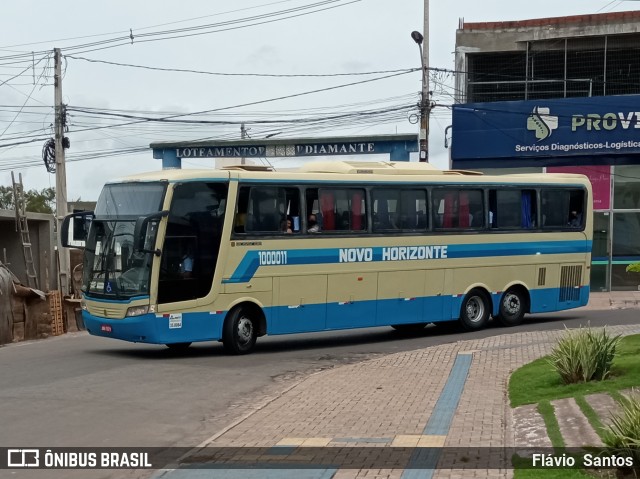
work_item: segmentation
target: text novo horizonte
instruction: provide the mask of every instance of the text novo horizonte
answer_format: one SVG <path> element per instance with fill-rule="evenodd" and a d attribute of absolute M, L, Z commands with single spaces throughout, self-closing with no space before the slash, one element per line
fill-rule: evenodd
<path fill-rule="evenodd" d="M 381 247 L 381 261 L 400 261 L 413 260 L 442 259 L 447 258 L 447 245 L 437 245 L 435 246 L 413 246 Z M 341 248 L 339 251 L 339 263 L 352 262 L 365 262 L 374 261 L 374 248 Z"/>

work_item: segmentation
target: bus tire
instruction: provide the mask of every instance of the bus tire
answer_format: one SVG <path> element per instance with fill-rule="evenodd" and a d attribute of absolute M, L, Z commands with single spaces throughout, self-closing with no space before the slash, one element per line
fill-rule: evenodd
<path fill-rule="evenodd" d="M 460 322 L 465 330 L 470 331 L 480 330 L 486 326 L 488 322 L 490 311 L 490 303 L 487 294 L 479 289 L 472 289 L 465 297 L 461 305 Z"/>
<path fill-rule="evenodd" d="M 414 323 L 410 324 L 401 324 L 391 325 L 392 328 L 399 332 L 404 333 L 413 334 L 418 333 L 423 330 L 428 323 Z"/>
<path fill-rule="evenodd" d="M 240 306 L 231 312 L 225 321 L 223 328 L 223 346 L 228 353 L 238 355 L 250 353 L 256 343 L 257 335 L 256 324 L 252 316 L 250 309 Z"/>
<path fill-rule="evenodd" d="M 496 318 L 500 324 L 507 327 L 519 325 L 523 321 L 524 315 L 527 309 L 528 300 L 526 295 L 521 288 L 511 288 L 505 292 L 500 300 L 499 307 L 499 312 Z"/>
<path fill-rule="evenodd" d="M 180 343 L 174 343 L 166 344 L 166 345 L 170 350 L 175 351 L 184 351 L 188 349 L 192 343 L 190 342 L 184 342 Z"/>

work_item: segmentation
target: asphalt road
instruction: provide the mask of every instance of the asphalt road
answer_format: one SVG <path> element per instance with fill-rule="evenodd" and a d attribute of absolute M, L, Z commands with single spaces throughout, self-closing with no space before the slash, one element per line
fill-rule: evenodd
<path fill-rule="evenodd" d="M 52 447 L 195 446 L 250 410 L 261 401 L 286 387 L 291 379 L 319 370 L 395 352 L 412 350 L 459 340 L 545 329 L 557 329 L 582 325 L 637 324 L 639 310 L 579 311 L 530 316 L 524 324 L 515 328 L 490 327 L 480 332 L 464 333 L 448 328 L 427 327 L 419 336 L 405 336 L 387 327 L 346 331 L 259 338 L 255 353 L 245 356 L 227 356 L 219 343 L 201 343 L 182 353 L 175 353 L 162 346 L 141 345 L 94 337 L 82 333 L 0 347 L 0 447 Z M 51 471 L 12 472 L 0 470 L 0 477 L 54 477 Z M 124 477 L 111 471 L 90 477 Z M 59 477 L 89 477 L 85 475 L 64 474 Z"/>

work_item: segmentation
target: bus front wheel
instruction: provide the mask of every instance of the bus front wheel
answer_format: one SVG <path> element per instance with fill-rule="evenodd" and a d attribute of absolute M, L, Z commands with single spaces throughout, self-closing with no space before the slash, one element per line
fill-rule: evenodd
<path fill-rule="evenodd" d="M 502 326 L 515 326 L 520 324 L 523 320 L 526 308 L 527 308 L 527 299 L 525 294 L 522 289 L 514 288 L 505 292 L 500 301 L 499 309 L 499 313 L 496 318 Z"/>
<path fill-rule="evenodd" d="M 474 289 L 467 294 L 462 302 L 460 316 L 460 321 L 465 330 L 472 331 L 482 329 L 487 325 L 490 311 L 490 305 L 487 295 L 482 291 L 478 289 Z"/>
<path fill-rule="evenodd" d="M 223 329 L 223 346 L 227 352 L 238 355 L 250 353 L 256 343 L 257 335 L 256 325 L 249 309 L 241 306 L 234 310 L 225 321 Z"/>

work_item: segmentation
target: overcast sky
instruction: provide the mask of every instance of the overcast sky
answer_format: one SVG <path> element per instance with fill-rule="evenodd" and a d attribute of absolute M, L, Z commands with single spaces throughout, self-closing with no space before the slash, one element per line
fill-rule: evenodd
<path fill-rule="evenodd" d="M 151 150 L 137 152 L 151 142 L 241 137 L 239 124 L 161 124 L 105 115 L 114 114 L 148 118 L 224 109 L 207 115 L 187 115 L 181 119 L 227 122 L 246 121 L 249 136 L 257 139 L 274 134 L 282 138 L 407 133 L 417 133 L 418 126 L 409 122 L 421 88 L 421 73 L 401 71 L 421 67 L 418 48 L 409 35 L 414 30 L 423 31 L 424 0 L 217 0 L 147 1 L 25 0 L 3 3 L 0 70 L 0 185 L 11 184 L 10 170 L 22 174 L 26 189 L 55 186 L 55 176 L 47 173 L 42 160 L 42 145 L 52 135 L 53 109 L 53 60 L 49 51 L 58 46 L 65 57 L 62 101 L 69 106 L 69 134 L 71 147 L 67 152 L 68 199 L 95 200 L 104 182 L 124 175 L 161 168 L 161 161 L 152 159 Z M 533 2 L 498 0 L 448 0 L 431 2 L 429 38 L 430 67 L 453 69 L 455 34 L 461 17 L 470 22 L 513 20 L 631 10 L 640 4 L 632 1 L 582 0 L 540 0 Z M 433 112 L 430 124 L 430 159 L 436 166 L 445 167 L 449 153 L 444 146 L 444 130 L 451 122 L 447 106 L 453 102 L 453 76 L 447 72 L 433 73 L 431 88 L 439 106 Z M 174 70 L 179 69 L 215 73 L 247 74 L 234 76 L 154 70 L 91 62 L 87 59 Z M 358 118 L 330 119 L 314 126 L 299 123 L 307 117 L 322 118 L 368 111 Z M 339 76 L 287 76 L 397 71 L 393 73 Z M 211 161 L 183 161 L 183 167 L 212 166 Z M 275 125 L 256 122 L 283 119 L 289 122 Z M 290 160 L 273 160 L 275 166 L 291 166 Z M 7 145 L 33 139 L 38 141 L 16 146 Z M 274 101 L 264 101 L 292 95 L 296 97 Z M 195 28 L 228 22 L 218 27 Z M 158 32 L 186 29 L 162 35 Z M 325 92 L 303 93 L 331 88 Z M 282 75 L 269 77 L 248 74 Z"/>

